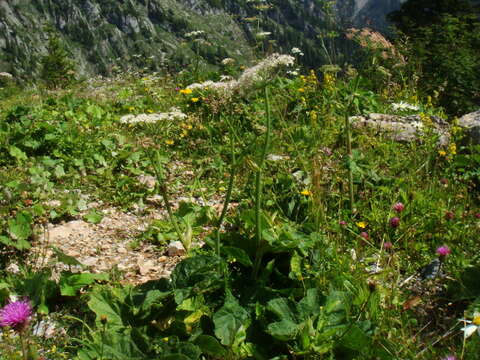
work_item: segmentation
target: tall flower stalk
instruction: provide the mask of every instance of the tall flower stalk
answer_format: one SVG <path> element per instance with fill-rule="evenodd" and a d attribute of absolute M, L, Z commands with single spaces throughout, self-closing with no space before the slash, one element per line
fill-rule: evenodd
<path fill-rule="evenodd" d="M 266 110 L 266 130 L 265 139 L 257 165 L 259 166 L 255 178 L 255 216 L 256 238 L 256 253 L 254 269 L 254 277 L 257 277 L 263 254 L 261 249 L 262 243 L 261 209 L 263 183 L 262 182 L 263 168 L 268 148 L 270 143 L 271 133 L 271 118 L 268 88 L 266 85 L 264 91 L 264 95 Z"/>

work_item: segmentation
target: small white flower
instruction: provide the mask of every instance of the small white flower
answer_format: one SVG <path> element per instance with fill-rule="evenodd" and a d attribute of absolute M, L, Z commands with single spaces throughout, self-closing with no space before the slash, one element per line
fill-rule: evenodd
<path fill-rule="evenodd" d="M 403 102 L 402 101 L 399 103 L 392 103 L 392 106 L 395 111 L 400 110 L 411 110 L 416 111 L 420 109 L 417 106 Z"/>
<path fill-rule="evenodd" d="M 480 336 L 480 314 L 479 312 L 475 312 L 472 320 L 461 319 L 463 322 L 468 324 L 460 330 L 464 331 L 464 338 L 468 338 L 474 334 L 476 330 Z"/>
<path fill-rule="evenodd" d="M 299 48 L 295 47 L 291 49 L 291 53 L 295 55 L 304 56 L 304 54 Z"/>

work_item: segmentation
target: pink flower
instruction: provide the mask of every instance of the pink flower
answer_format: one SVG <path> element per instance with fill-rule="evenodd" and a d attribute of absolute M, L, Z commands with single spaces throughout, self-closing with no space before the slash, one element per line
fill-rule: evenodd
<path fill-rule="evenodd" d="M 453 355 L 449 355 L 444 358 L 441 360 L 457 360 L 457 358 Z"/>
<path fill-rule="evenodd" d="M 362 232 L 358 235 L 366 240 L 370 239 L 369 238 L 369 234 L 366 232 Z"/>
<path fill-rule="evenodd" d="M 474 214 L 475 218 L 480 219 L 480 212 L 478 213 L 476 213 Z"/>
<path fill-rule="evenodd" d="M 405 207 L 403 203 L 399 202 L 398 202 L 392 206 L 393 210 L 397 212 L 398 213 L 402 212 L 403 211 Z"/>
<path fill-rule="evenodd" d="M 451 253 L 451 251 L 449 247 L 445 245 L 441 246 L 442 247 L 437 248 L 436 253 L 441 257 L 445 257 Z"/>
<path fill-rule="evenodd" d="M 32 314 L 32 308 L 28 300 L 22 300 L 20 301 L 11 302 L 4 307 L 4 308 L 0 310 L 0 327 L 4 327 L 8 326 L 16 330 L 20 331 L 24 329 L 28 323 Z"/>
<path fill-rule="evenodd" d="M 397 228 L 399 226 L 400 222 L 400 218 L 396 217 L 392 217 L 389 221 L 389 223 L 390 227 L 395 228 Z"/>
<path fill-rule="evenodd" d="M 344 226 L 348 225 L 347 224 L 346 221 L 342 220 L 340 220 L 339 223 L 339 225 Z"/>
<path fill-rule="evenodd" d="M 389 250 L 393 248 L 393 244 L 389 241 L 388 241 L 383 244 L 383 248 L 388 251 Z"/>

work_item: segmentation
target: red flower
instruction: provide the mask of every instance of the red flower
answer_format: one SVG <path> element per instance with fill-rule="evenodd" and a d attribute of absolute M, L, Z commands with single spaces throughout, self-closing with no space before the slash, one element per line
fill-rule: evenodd
<path fill-rule="evenodd" d="M 397 228 L 399 226 L 400 222 L 400 218 L 398 217 L 392 217 L 389 221 L 389 223 L 390 227 L 395 228 Z"/>

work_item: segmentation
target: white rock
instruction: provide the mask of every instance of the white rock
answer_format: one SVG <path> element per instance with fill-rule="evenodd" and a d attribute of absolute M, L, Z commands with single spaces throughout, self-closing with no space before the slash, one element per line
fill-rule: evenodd
<path fill-rule="evenodd" d="M 185 255 L 186 251 L 183 245 L 180 241 L 176 241 L 172 242 L 168 245 L 167 250 L 168 256 L 181 256 Z"/>

